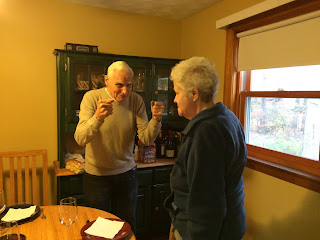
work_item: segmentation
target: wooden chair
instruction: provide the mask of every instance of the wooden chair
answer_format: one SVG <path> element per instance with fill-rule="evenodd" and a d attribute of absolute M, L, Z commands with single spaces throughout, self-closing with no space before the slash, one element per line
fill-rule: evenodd
<path fill-rule="evenodd" d="M 18 151 L 10 152 L 0 152 L 0 189 L 3 189 L 5 180 L 9 174 L 10 178 L 10 191 L 7 191 L 6 195 L 9 196 L 9 201 L 6 201 L 8 206 L 25 203 L 40 205 L 37 195 L 40 183 L 37 180 L 37 165 L 41 164 L 42 171 L 42 205 L 48 205 L 48 173 L 47 150 L 42 149 L 40 150 Z M 38 176 L 40 180 L 41 176 Z M 15 200 L 17 195 L 17 201 Z M 21 165 L 24 163 L 24 166 Z"/>

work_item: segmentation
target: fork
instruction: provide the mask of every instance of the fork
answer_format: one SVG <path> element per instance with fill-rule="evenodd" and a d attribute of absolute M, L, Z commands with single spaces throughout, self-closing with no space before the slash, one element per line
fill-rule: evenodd
<path fill-rule="evenodd" d="M 44 209 L 42 207 L 41 209 L 41 217 L 42 219 L 46 219 L 46 217 L 44 213 Z"/>

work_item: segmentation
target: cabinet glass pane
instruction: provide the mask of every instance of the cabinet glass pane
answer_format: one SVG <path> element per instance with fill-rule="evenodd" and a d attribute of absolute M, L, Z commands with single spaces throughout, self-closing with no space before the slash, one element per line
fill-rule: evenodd
<path fill-rule="evenodd" d="M 104 87 L 105 87 L 104 74 L 104 66 L 92 66 L 90 67 L 91 73 L 91 89 L 98 89 Z"/>
<path fill-rule="evenodd" d="M 140 92 L 138 92 L 138 93 L 142 98 L 145 103 L 146 103 L 146 101 L 145 94 Z"/>
<path fill-rule="evenodd" d="M 134 76 L 133 91 L 138 92 L 144 92 L 145 90 L 146 71 L 146 69 L 144 68 L 133 68 Z"/>
<path fill-rule="evenodd" d="M 74 99 L 75 102 L 74 103 L 75 115 L 78 116 L 79 116 L 80 109 L 80 105 L 83 97 L 84 96 L 84 92 L 82 92 L 78 91 L 80 92 L 75 92 Z"/>
<path fill-rule="evenodd" d="M 167 116 L 168 114 L 168 95 L 166 94 L 158 94 L 157 97 L 157 101 L 162 102 L 164 106 L 164 110 L 162 115 Z"/>
<path fill-rule="evenodd" d="M 174 118 L 177 117 L 178 117 L 177 107 L 176 103 L 174 103 L 175 94 L 174 93 L 170 93 L 168 97 L 169 101 L 168 99 L 169 104 L 168 109 L 168 114 L 169 116 Z"/>
<path fill-rule="evenodd" d="M 170 70 L 167 68 L 158 68 L 157 84 L 158 86 L 157 90 L 166 91 L 168 91 L 169 80 Z"/>
<path fill-rule="evenodd" d="M 88 65 L 80 64 L 75 64 L 74 67 L 74 73 L 75 85 L 75 89 L 80 90 L 89 90 L 89 82 L 88 75 L 89 77 L 88 70 Z"/>

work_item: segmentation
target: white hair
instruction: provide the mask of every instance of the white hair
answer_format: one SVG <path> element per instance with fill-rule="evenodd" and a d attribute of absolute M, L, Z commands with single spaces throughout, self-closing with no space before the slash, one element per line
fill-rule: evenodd
<path fill-rule="evenodd" d="M 131 74 L 133 79 L 134 74 L 132 69 L 131 68 L 126 62 L 122 61 L 115 61 L 117 62 L 113 62 L 108 68 L 107 75 L 110 77 L 108 78 L 112 77 L 113 74 L 115 70 L 125 71 Z"/>
<path fill-rule="evenodd" d="M 170 80 L 174 82 L 180 86 L 185 92 L 189 93 L 195 88 L 199 89 L 199 93 L 200 99 L 204 102 L 208 102 L 214 100 L 217 94 L 219 85 L 219 78 L 215 69 L 215 64 L 210 59 L 203 57 L 198 57 L 196 56 L 189 59 L 180 62 L 175 66 L 173 68 L 171 72 Z"/>

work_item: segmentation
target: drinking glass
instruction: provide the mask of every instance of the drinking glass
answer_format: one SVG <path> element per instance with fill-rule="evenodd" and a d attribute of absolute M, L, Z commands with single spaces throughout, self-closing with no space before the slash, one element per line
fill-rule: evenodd
<path fill-rule="evenodd" d="M 0 189 L 0 213 L 1 213 L 5 210 L 6 206 L 4 198 L 5 198 L 4 194 L 4 190 L 2 189 Z"/>
<path fill-rule="evenodd" d="M 1 235 L 0 240 L 22 240 L 21 236 L 20 238 L 19 230 L 17 222 L 13 221 L 11 222 L 1 222 L 0 225 L 0 233 L 1 231 L 0 237 Z M 25 238 L 26 237 L 22 238 L 25 239 Z"/>
<path fill-rule="evenodd" d="M 63 224 L 67 226 L 68 230 L 68 234 L 70 235 L 69 231 L 69 227 L 76 221 L 78 214 L 77 203 L 75 198 L 71 197 L 67 197 L 60 200 L 59 211 L 59 217 L 61 224 Z"/>

